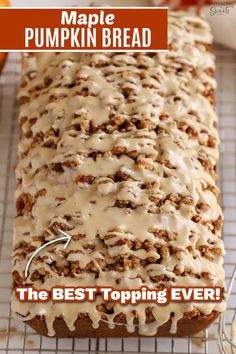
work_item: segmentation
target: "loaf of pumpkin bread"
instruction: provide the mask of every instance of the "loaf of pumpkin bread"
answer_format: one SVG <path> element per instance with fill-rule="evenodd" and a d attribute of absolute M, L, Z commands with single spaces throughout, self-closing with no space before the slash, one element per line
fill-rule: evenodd
<path fill-rule="evenodd" d="M 17 214 L 14 229 L 14 247 L 13 272 L 14 286 L 29 286 L 50 291 L 53 286 L 110 286 L 116 289 L 139 289 L 142 285 L 155 290 L 176 286 L 224 286 L 222 227 L 222 212 L 218 201 L 219 191 L 216 185 L 216 167 L 219 141 L 215 108 L 215 95 L 216 83 L 214 77 L 215 63 L 211 48 L 212 38 L 208 24 L 202 18 L 182 12 L 169 13 L 169 51 L 165 53 L 41 53 L 22 54 L 22 77 L 19 99 L 21 105 L 19 117 L 20 135 L 18 154 L 16 201 Z M 40 334 L 59 337 L 121 337 L 147 335 L 178 336 L 191 335 L 207 327 L 224 309 L 224 300 L 220 303 L 170 303 L 165 306 L 146 302 L 136 305 L 102 301 L 99 293 L 93 303 L 20 302 L 13 291 L 12 308 L 14 316 L 29 324 Z M 35 256 L 25 277 L 26 264 L 35 250 L 59 236 L 59 230 L 65 230 L 72 238 L 66 249 L 63 242 L 53 243 Z"/>

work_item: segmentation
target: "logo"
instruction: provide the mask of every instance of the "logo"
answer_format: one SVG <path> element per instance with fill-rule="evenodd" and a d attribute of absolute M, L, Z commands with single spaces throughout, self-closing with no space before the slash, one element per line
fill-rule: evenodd
<path fill-rule="evenodd" d="M 212 3 L 210 7 L 210 15 L 213 16 L 217 15 L 221 16 L 229 14 L 232 10 L 234 6 L 234 4 L 232 3 L 221 0 L 222 1 L 218 1 L 212 2 Z"/>

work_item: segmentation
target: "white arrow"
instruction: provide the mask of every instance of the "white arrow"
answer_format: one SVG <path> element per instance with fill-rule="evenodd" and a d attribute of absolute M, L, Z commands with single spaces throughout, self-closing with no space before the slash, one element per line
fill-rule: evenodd
<path fill-rule="evenodd" d="M 65 241 L 66 239 L 66 242 L 64 246 L 64 250 L 66 248 L 71 240 L 71 236 L 65 232 L 59 229 L 59 232 L 63 235 L 65 236 L 58 238 L 57 238 L 54 240 L 50 241 L 39 248 L 32 254 L 28 262 L 27 263 L 25 270 L 25 278 L 27 278 L 28 274 L 29 267 L 34 257 L 45 248 L 50 245 L 59 241 Z"/>

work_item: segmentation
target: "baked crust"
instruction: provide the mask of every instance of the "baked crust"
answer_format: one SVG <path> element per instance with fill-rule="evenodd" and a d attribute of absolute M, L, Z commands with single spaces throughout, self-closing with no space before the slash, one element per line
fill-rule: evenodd
<path fill-rule="evenodd" d="M 137 332 L 137 328 L 134 333 L 128 333 L 126 327 L 121 325 L 116 325 L 113 329 L 109 329 L 108 324 L 102 321 L 97 329 L 93 328 L 91 321 L 88 316 L 80 315 L 75 323 L 75 330 L 70 332 L 63 318 L 56 318 L 53 325 L 55 332 L 54 337 L 59 338 L 100 338 L 139 337 L 145 337 Z M 220 313 L 214 310 L 210 315 L 189 319 L 183 318 L 178 321 L 177 331 L 174 335 L 170 333 L 171 320 L 160 326 L 156 334 L 151 337 L 179 337 L 192 336 L 209 327 L 218 317 Z M 29 325 L 38 333 L 44 336 L 48 336 L 48 332 L 46 323 L 44 317 L 37 316 L 32 319 L 25 322 Z"/>

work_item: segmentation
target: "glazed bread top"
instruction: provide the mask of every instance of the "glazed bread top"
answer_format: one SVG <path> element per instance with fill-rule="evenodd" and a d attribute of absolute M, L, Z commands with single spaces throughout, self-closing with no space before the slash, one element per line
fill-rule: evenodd
<path fill-rule="evenodd" d="M 52 286 L 110 286 L 120 289 L 133 289 L 145 285 L 150 288 L 160 288 L 172 286 L 224 286 L 222 227 L 222 212 L 218 202 L 215 168 L 218 157 L 218 145 L 217 118 L 214 106 L 215 80 L 213 76 L 215 66 L 210 47 L 212 39 L 208 25 L 203 19 L 180 12 L 169 14 L 169 53 L 88 53 L 44 53 L 23 55 L 22 83 L 19 95 L 21 106 L 19 121 L 21 130 L 19 146 L 19 160 L 16 172 L 17 180 L 16 202 L 17 216 L 15 221 L 13 274 L 15 285 L 27 285 L 50 290 Z M 171 303 L 164 307 L 146 303 L 136 305 L 103 304 L 99 295 L 94 303 L 19 303 L 13 293 L 12 310 L 16 317 L 28 320 L 38 315 L 45 316 L 50 336 L 54 334 L 52 325 L 55 318 L 62 316 L 72 331 L 74 322 L 80 313 L 87 313 L 96 329 L 100 320 L 107 321 L 111 329 L 115 323 L 125 323 L 128 331 L 132 332 L 137 324 L 140 334 L 155 334 L 159 326 L 171 319 L 171 332 L 175 333 L 178 320 L 184 317 L 196 317 L 209 314 L 214 310 L 222 311 L 225 303 Z M 60 228 L 72 235 L 72 240 L 65 250 L 63 243 L 55 244 L 39 253 L 30 266 L 29 275 L 25 279 L 24 270 L 31 254 L 43 244 L 58 237 Z"/>

